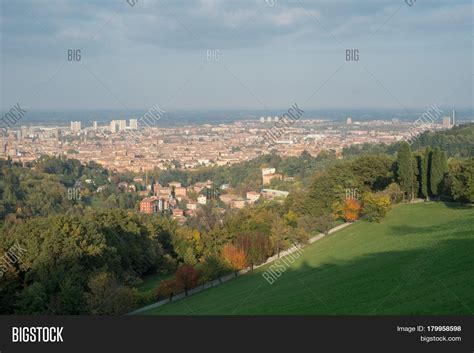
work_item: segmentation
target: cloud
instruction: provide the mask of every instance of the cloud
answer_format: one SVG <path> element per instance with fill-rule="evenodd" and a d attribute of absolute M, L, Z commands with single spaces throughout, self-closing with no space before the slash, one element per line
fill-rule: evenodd
<path fill-rule="evenodd" d="M 24 1 L 2 5 L 4 9 L 1 21 L 5 40 L 17 44 L 26 40 L 25 36 L 34 34 L 36 42 L 43 40 L 45 45 L 51 45 L 51 38 L 55 39 L 57 46 L 74 42 L 85 47 L 98 31 L 97 39 L 102 39 L 107 42 L 121 42 L 128 41 L 130 45 L 141 43 L 161 48 L 177 49 L 228 48 L 245 48 L 272 44 L 275 40 L 292 37 L 292 41 L 304 41 L 311 37 L 315 40 L 322 40 L 333 36 L 341 40 L 364 37 L 376 30 L 385 35 L 399 35 L 418 32 L 420 28 L 440 31 L 450 26 L 454 28 L 470 28 L 470 5 L 468 1 L 449 6 L 437 2 L 429 1 L 409 7 L 403 3 L 396 5 L 391 1 L 363 1 L 357 4 L 343 1 L 319 2 L 299 0 L 289 1 L 276 1 L 272 8 L 263 0 L 225 1 L 221 0 L 169 1 L 141 0 L 132 7 L 125 1 L 98 1 L 74 2 L 63 0 L 52 0 L 41 4 L 34 1 Z M 394 18 L 385 23 L 397 11 Z"/>
<path fill-rule="evenodd" d="M 274 6 L 269 6 L 265 0 L 140 0 L 132 7 L 124 0 L 43 0 L 3 1 L 0 22 L 2 37 L 2 81 L 9 89 L 2 92 L 2 98 L 15 102 L 28 94 L 24 82 L 36 87 L 47 81 L 65 61 L 67 49 L 82 49 L 83 61 L 110 89 L 130 106 L 152 105 L 179 90 L 183 106 L 237 106 L 252 106 L 254 99 L 230 73 L 217 63 L 206 63 L 206 49 L 221 49 L 223 63 L 266 104 L 281 104 L 290 96 L 306 97 L 344 62 L 344 51 L 348 48 L 361 48 L 361 61 L 406 105 L 445 96 L 459 84 L 459 80 L 470 76 L 471 64 L 471 4 L 469 0 L 457 0 L 450 3 L 439 0 L 419 0 L 411 8 L 402 1 L 384 0 L 274 0 Z M 78 97 L 89 106 L 103 106 L 109 101 L 115 102 L 107 91 L 101 96 L 102 86 L 78 65 L 68 64 L 53 79 L 44 94 L 50 94 L 49 98 L 33 100 L 38 106 L 75 106 Z M 325 90 L 333 89 L 320 102 L 337 105 L 344 96 L 344 104 L 369 105 L 382 103 L 374 100 L 374 93 L 383 93 L 368 74 L 354 63 L 330 80 Z M 194 73 L 202 63 L 205 68 L 198 75 Z M 458 95 L 460 101 L 465 101 L 465 95 Z"/>

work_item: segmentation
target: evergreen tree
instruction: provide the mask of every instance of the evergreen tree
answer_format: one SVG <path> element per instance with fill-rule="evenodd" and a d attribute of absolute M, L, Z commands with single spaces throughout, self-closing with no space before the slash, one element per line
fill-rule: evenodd
<path fill-rule="evenodd" d="M 445 152 L 441 151 L 437 146 L 433 151 L 431 160 L 430 181 L 430 186 L 431 192 L 433 196 L 439 196 L 443 181 L 444 177 L 448 170 L 447 165 L 447 160 Z"/>
<path fill-rule="evenodd" d="M 414 198 L 420 194 L 421 182 L 421 177 L 420 173 L 421 171 L 420 164 L 421 160 L 419 155 L 413 155 L 412 159 L 413 173 L 412 194 Z"/>
<path fill-rule="evenodd" d="M 421 167 L 421 192 L 422 196 L 428 199 L 429 197 L 429 183 L 430 177 L 429 179 L 431 160 L 431 156 L 432 152 L 429 146 L 425 149 L 424 155 L 422 156 Z"/>
<path fill-rule="evenodd" d="M 413 187 L 414 172 L 412 154 L 410 146 L 406 141 L 400 144 L 397 156 L 397 175 L 398 181 L 404 194 L 411 199 L 413 198 Z"/>

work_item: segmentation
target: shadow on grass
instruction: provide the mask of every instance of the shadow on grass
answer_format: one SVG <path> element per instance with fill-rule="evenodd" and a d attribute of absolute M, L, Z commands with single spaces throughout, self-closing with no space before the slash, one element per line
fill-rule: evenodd
<path fill-rule="evenodd" d="M 469 209 L 473 211 L 474 213 L 474 204 L 463 203 L 451 202 L 446 201 L 442 201 L 443 204 L 449 208 L 454 209 Z"/>
<path fill-rule="evenodd" d="M 221 286 L 151 311 L 145 314 L 198 315 L 368 315 L 389 314 L 399 315 L 424 314 L 472 314 L 474 307 L 474 268 L 472 264 L 472 253 L 474 253 L 474 238 L 441 240 L 438 248 L 424 248 L 415 250 L 382 252 L 364 255 L 349 261 L 330 259 L 331 262 L 318 265 L 310 264 L 308 259 L 274 277 L 273 284 L 268 283 L 261 274 L 270 267 L 264 267 Z"/>
<path fill-rule="evenodd" d="M 426 227 L 413 225 L 404 224 L 404 225 L 393 226 L 389 226 L 390 231 L 392 236 L 397 236 L 424 235 L 428 236 L 437 233 L 449 234 L 453 229 L 459 228 L 460 223 L 470 224 L 474 224 L 474 207 L 471 217 L 467 217 L 439 225 L 434 225 Z M 468 235 L 470 232 L 468 231 L 459 233 Z"/>

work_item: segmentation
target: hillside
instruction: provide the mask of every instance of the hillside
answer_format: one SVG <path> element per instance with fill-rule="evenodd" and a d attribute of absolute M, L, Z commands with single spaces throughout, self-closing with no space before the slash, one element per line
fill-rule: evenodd
<path fill-rule="evenodd" d="M 222 285 L 177 302 L 149 311 L 147 315 L 170 315 L 263 314 L 352 314 L 473 314 L 474 307 L 474 208 L 437 203 L 422 203 L 396 206 L 379 225 L 362 221 L 325 238 L 305 248 L 304 252 L 274 284 L 270 285 L 261 277 L 268 265 Z"/>

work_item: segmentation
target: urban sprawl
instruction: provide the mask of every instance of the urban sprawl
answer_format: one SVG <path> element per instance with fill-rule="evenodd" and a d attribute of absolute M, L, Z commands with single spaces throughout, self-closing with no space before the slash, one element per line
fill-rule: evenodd
<path fill-rule="evenodd" d="M 262 155 L 275 152 L 281 156 L 297 156 L 306 151 L 314 156 L 325 150 L 330 150 L 340 157 L 344 147 L 369 143 L 392 143 L 413 138 L 413 122 L 394 119 L 388 120 L 356 121 L 348 116 L 345 122 L 336 122 L 323 119 L 301 119 L 285 125 L 278 130 L 278 138 L 269 141 L 265 136 L 281 122 L 281 117 L 262 117 L 252 120 L 243 120 L 227 124 L 188 125 L 175 127 L 162 127 L 141 123 L 143 119 L 111 120 L 108 124 L 100 125 L 95 121 L 85 128 L 80 121 L 70 121 L 70 127 L 23 126 L 11 129 L 1 137 L 0 159 L 8 157 L 14 161 L 24 163 L 32 161 L 43 155 L 59 156 L 64 155 L 85 163 L 93 161 L 110 170 L 122 172 L 144 173 L 156 169 L 179 169 L 194 170 L 204 166 L 225 166 L 251 160 Z M 268 188 L 272 179 L 285 180 L 290 177 L 280 174 L 271 166 L 261 170 L 263 190 L 248 191 L 245 196 L 226 192 L 227 184 L 215 188 L 212 181 L 185 186 L 178 182 L 172 182 L 167 185 L 149 184 L 139 176 L 135 181 L 146 183 L 139 209 L 144 213 L 170 212 L 175 219 L 184 222 L 186 216 L 192 216 L 200 205 L 208 203 L 210 199 L 217 198 L 231 208 L 241 208 L 250 203 L 256 202 L 259 198 L 280 199 L 288 196 L 287 192 Z M 445 116 L 425 127 L 434 130 L 450 128 L 454 125 L 455 115 L 454 110 L 451 116 Z M 133 186 L 122 183 L 121 187 L 126 189 Z M 190 192 L 199 197 L 188 198 Z M 181 209 L 177 204 L 186 204 Z"/>

